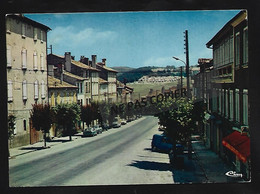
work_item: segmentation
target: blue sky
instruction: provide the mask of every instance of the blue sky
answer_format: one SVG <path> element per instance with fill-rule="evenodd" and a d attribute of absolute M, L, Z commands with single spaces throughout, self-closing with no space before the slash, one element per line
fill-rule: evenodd
<path fill-rule="evenodd" d="M 103 58 L 107 58 L 107 65 L 111 67 L 116 66 L 141 67 L 144 66 L 162 66 L 173 65 L 177 67 L 183 65 L 182 62 L 174 60 L 171 56 L 175 56 L 185 61 L 184 46 L 184 31 L 188 29 L 190 65 L 196 65 L 199 58 L 212 58 L 212 50 L 206 48 L 206 43 L 231 19 L 240 11 L 238 10 L 220 10 L 216 11 L 178 11 L 156 12 L 126 12 L 104 13 L 91 13 L 35 14 L 25 14 L 25 16 L 50 27 L 52 30 L 48 32 L 48 46 L 53 45 L 53 54 L 64 55 L 68 50 L 78 61 L 82 55 L 90 58 L 93 54 L 97 55 L 98 62 Z"/>

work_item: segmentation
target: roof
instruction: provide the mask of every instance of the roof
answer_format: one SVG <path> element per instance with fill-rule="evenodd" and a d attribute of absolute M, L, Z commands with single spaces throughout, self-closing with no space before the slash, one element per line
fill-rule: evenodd
<path fill-rule="evenodd" d="M 112 72 L 117 73 L 119 72 L 107 66 L 103 65 L 104 66 L 97 64 L 96 66 L 100 68 L 104 68 L 102 69 Z"/>
<path fill-rule="evenodd" d="M 101 71 L 97 69 L 87 65 L 81 62 L 77 61 L 71 59 L 71 62 L 72 64 L 81 68 L 95 71 Z M 52 55 L 63 59 L 66 57 L 59 55 L 55 54 L 54 55 L 53 53 L 48 55 Z"/>
<path fill-rule="evenodd" d="M 234 17 L 228 22 L 224 25 L 222 29 L 205 45 L 209 48 L 214 42 L 215 42 L 225 35 L 225 33 L 232 29 L 233 26 L 231 25 L 238 19 L 242 17 L 240 16 L 244 17 L 242 16 L 246 17 L 247 13 L 246 10 L 243 10 L 241 11 Z"/>
<path fill-rule="evenodd" d="M 58 88 L 56 89 L 61 88 L 69 88 L 76 89 L 79 87 L 70 84 L 64 81 L 63 81 L 61 85 L 61 80 L 58 79 L 51 76 L 48 76 L 48 88 Z"/>
<path fill-rule="evenodd" d="M 21 14 L 7 14 L 6 17 L 17 19 L 21 21 L 23 21 L 30 24 L 34 26 L 36 26 L 47 31 L 51 30 L 52 29 L 47 26 L 35 21 L 28 18 Z"/>
<path fill-rule="evenodd" d="M 65 75 L 69 77 L 71 77 L 81 81 L 88 79 L 71 73 L 64 70 L 63 73 Z"/>

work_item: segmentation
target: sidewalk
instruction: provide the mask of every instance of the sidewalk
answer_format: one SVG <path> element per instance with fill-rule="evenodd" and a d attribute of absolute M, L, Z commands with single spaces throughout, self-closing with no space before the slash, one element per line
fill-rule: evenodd
<path fill-rule="evenodd" d="M 69 136 L 64 136 L 66 137 L 55 137 L 51 140 L 47 141 L 46 144 L 47 148 L 44 148 L 44 142 L 42 141 L 36 143 L 14 148 L 11 148 L 9 149 L 10 155 L 9 159 L 15 158 L 17 156 L 23 155 L 28 153 L 44 149 L 47 149 L 59 144 L 70 141 L 69 140 Z M 77 140 L 75 139 L 81 138 L 82 132 L 81 133 L 75 134 L 72 136 L 72 140 Z"/>
<path fill-rule="evenodd" d="M 227 172 L 231 170 L 223 161 L 217 154 L 210 150 L 205 147 L 202 142 L 198 141 L 194 141 L 192 144 L 193 150 L 192 158 L 190 161 L 188 158 L 188 154 L 184 154 L 184 168 L 182 169 L 178 169 L 174 166 L 173 172 L 174 182 L 182 184 L 183 183 L 224 183 L 228 182 L 228 177 L 224 174 Z"/>

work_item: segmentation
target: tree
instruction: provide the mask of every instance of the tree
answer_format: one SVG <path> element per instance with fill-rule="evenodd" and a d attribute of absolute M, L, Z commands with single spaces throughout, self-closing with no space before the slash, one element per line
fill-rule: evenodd
<path fill-rule="evenodd" d="M 32 109 L 30 113 L 31 118 L 33 127 L 38 131 L 42 131 L 44 135 L 44 146 L 46 149 L 46 133 L 48 133 L 51 127 L 51 125 L 54 121 L 54 113 L 50 106 L 47 104 L 34 104 Z"/>
<path fill-rule="evenodd" d="M 15 122 L 16 117 L 13 115 L 9 115 L 8 118 L 8 139 L 11 143 L 11 139 L 12 140 L 14 136 Z M 8 149 L 8 154 L 10 157 L 10 153 Z"/>
<path fill-rule="evenodd" d="M 73 104 L 59 104 L 54 108 L 55 112 L 55 121 L 58 126 L 62 126 L 64 134 L 67 135 L 69 135 L 69 139 L 71 142 L 72 138 L 73 137 L 71 137 L 76 124 L 80 119 L 80 116 L 81 110 L 79 105 L 75 103 L 71 103 Z"/>
<path fill-rule="evenodd" d="M 157 105 L 159 113 L 155 114 L 159 119 L 159 124 L 165 126 L 166 130 L 166 135 L 172 140 L 173 144 L 173 150 L 175 154 L 176 149 L 176 143 L 177 141 L 185 143 L 188 143 L 189 153 L 189 159 L 191 156 L 191 134 L 195 132 L 197 128 L 196 126 L 196 122 L 202 120 L 204 111 L 199 110 L 200 108 L 199 104 L 194 105 L 195 103 L 191 100 L 187 98 L 176 98 L 172 99 L 169 99 L 160 103 Z M 173 156 L 176 157 L 175 155 Z"/>

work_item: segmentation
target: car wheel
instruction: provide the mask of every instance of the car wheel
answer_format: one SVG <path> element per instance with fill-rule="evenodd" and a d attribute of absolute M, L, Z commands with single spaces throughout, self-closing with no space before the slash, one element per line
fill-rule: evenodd
<path fill-rule="evenodd" d="M 156 151 L 156 147 L 154 146 L 152 146 L 152 151 Z"/>

